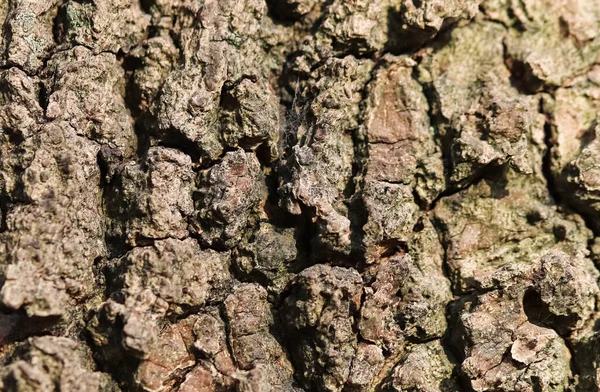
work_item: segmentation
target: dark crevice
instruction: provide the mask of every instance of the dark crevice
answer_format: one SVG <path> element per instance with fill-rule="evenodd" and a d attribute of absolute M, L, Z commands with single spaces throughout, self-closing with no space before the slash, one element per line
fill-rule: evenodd
<path fill-rule="evenodd" d="M 442 153 L 442 160 L 444 167 L 445 178 L 449 180 L 452 170 L 451 161 L 452 153 L 451 149 L 452 141 L 456 135 L 454 130 L 450 128 L 447 119 L 442 115 L 440 99 L 437 91 L 433 84 L 421 84 L 423 92 L 427 100 L 429 109 L 428 114 L 431 126 L 434 131 L 434 139 L 437 145 L 440 149 Z M 418 81 L 418 67 L 414 67 L 414 72 L 413 79 Z M 443 192 L 449 192 L 447 189 Z M 441 195 L 438 199 L 442 197 Z"/>
<path fill-rule="evenodd" d="M 359 261 L 353 266 L 360 270 L 364 268 L 363 261 L 366 257 L 366 250 L 364 246 L 364 239 L 365 235 L 364 228 L 368 221 L 368 214 L 362 197 L 354 197 L 349 205 L 350 233 L 351 248 L 350 259 Z"/>
<path fill-rule="evenodd" d="M 39 105 L 42 109 L 45 114 L 49 103 L 49 92 L 48 92 L 46 84 L 42 82 L 39 82 L 38 85 L 39 89 L 38 96 L 38 103 Z"/>
<path fill-rule="evenodd" d="M 108 252 L 108 258 L 120 258 L 133 249 L 130 245 L 126 244 L 125 240 L 123 238 L 109 235 L 106 235 L 104 239 Z"/>
<path fill-rule="evenodd" d="M 7 216 L 9 211 L 8 204 L 8 197 L 2 196 L 0 196 L 0 234 L 7 231 L 8 229 L 7 220 Z M 0 283 L 0 287 L 5 282 L 1 281 Z"/>
<path fill-rule="evenodd" d="M 211 243 L 209 243 L 198 233 L 194 231 L 189 231 L 189 238 L 193 238 L 198 244 L 202 250 L 212 250 L 216 252 L 227 252 L 231 250 L 226 246 L 225 246 L 221 240 L 216 240 Z"/>
<path fill-rule="evenodd" d="M 313 236 L 312 228 L 313 229 L 311 220 L 310 215 L 306 214 L 302 214 L 299 219 L 303 220 L 300 230 L 297 236 L 296 246 L 297 254 L 302 256 L 303 261 L 301 268 L 306 268 L 312 263 L 313 257 L 313 248 L 311 240 Z"/>
<path fill-rule="evenodd" d="M 499 164 L 495 162 L 492 162 L 479 170 L 470 178 L 457 184 L 450 185 L 435 198 L 426 209 L 428 211 L 433 211 L 441 199 L 452 196 L 480 183 L 488 178 L 504 171 L 508 167 L 507 164 Z"/>
<path fill-rule="evenodd" d="M 110 296 L 110 291 L 107 283 L 108 271 L 107 265 L 108 263 L 106 259 L 101 256 L 97 256 L 94 260 L 92 264 L 92 271 L 94 276 L 94 280 L 96 285 L 95 289 L 101 293 L 101 297 L 102 301 L 107 300 Z"/>
<path fill-rule="evenodd" d="M 5 65 L 0 65 L 0 71 L 7 71 L 13 69 L 13 68 L 18 70 L 28 75 L 29 76 L 31 76 L 22 66 L 9 62 Z"/>
<path fill-rule="evenodd" d="M 271 153 L 271 145 L 267 142 L 263 142 L 257 146 L 254 150 L 255 155 L 260 164 L 264 174 L 266 171 L 272 171 L 273 162 L 271 162 L 272 158 Z M 241 148 L 245 151 L 252 151 L 252 146 L 256 144 L 254 141 L 250 141 L 250 139 L 243 138 L 239 143 Z M 259 139 L 257 141 L 259 142 L 263 139 Z"/>
<path fill-rule="evenodd" d="M 393 55 L 409 55 L 418 56 L 420 53 L 428 48 L 433 48 L 438 49 L 445 46 L 451 40 L 453 28 L 457 25 L 459 20 L 452 18 L 446 18 L 442 23 L 442 25 L 438 31 L 431 29 L 427 29 L 423 30 L 417 27 L 410 27 L 404 24 L 402 13 L 392 7 L 388 15 L 388 24 L 389 36 L 384 53 L 389 53 Z"/>
<path fill-rule="evenodd" d="M 136 358 L 124 351 L 121 344 L 121 335 L 124 325 L 121 317 L 117 317 L 114 324 L 109 330 L 105 331 L 107 340 L 101 347 L 97 345 L 92 335 L 88 330 L 84 330 L 80 338 L 90 347 L 92 354 L 92 358 L 95 364 L 96 369 L 110 375 L 117 383 L 122 390 L 127 391 L 132 391 L 137 390 L 133 379 L 137 369 L 141 363 L 140 359 Z M 102 320 L 102 316 L 100 316 L 101 322 L 106 323 L 111 323 L 107 320 Z"/>
<path fill-rule="evenodd" d="M 408 246 L 405 242 L 398 239 L 389 239 L 378 243 L 378 245 L 384 250 L 380 253 L 379 258 L 384 259 L 389 258 L 395 256 L 408 254 L 409 250 Z"/>
<path fill-rule="evenodd" d="M 274 23 L 281 24 L 281 25 L 291 27 L 302 17 L 297 10 L 297 7 L 293 8 L 288 4 L 283 1 L 279 0 L 265 0 L 268 8 L 268 15 Z"/>
<path fill-rule="evenodd" d="M 123 162 L 124 158 L 120 150 L 111 148 L 106 145 L 102 145 L 97 156 L 97 163 L 100 174 L 100 181 L 99 185 L 102 211 L 107 223 L 107 228 L 110 228 L 110 221 L 121 219 L 125 210 L 122 205 L 118 195 L 119 183 L 119 177 L 118 172 Z M 132 248 L 126 244 L 125 238 L 118 236 L 111 230 L 105 230 L 104 239 L 108 253 L 109 258 L 121 257 Z"/>
<path fill-rule="evenodd" d="M 140 6 L 143 12 L 147 14 L 151 14 L 152 13 L 152 9 L 155 4 L 156 0 L 140 0 Z"/>
<path fill-rule="evenodd" d="M 570 366 L 571 372 L 573 376 L 582 376 L 583 372 L 582 366 L 578 362 L 579 359 L 584 359 L 585 362 L 585 357 L 581 357 L 576 354 L 575 343 L 573 343 L 571 339 L 565 337 L 564 342 L 566 347 L 569 352 L 570 358 L 569 364 Z"/>
<path fill-rule="evenodd" d="M 560 337 L 567 337 L 571 332 L 570 326 L 575 325 L 578 318 L 578 314 L 562 315 L 556 315 L 551 312 L 549 305 L 543 301 L 540 293 L 534 288 L 528 288 L 525 292 L 523 299 L 523 309 L 530 323 L 546 328 L 553 329 Z"/>
<path fill-rule="evenodd" d="M 547 117 L 543 127 L 544 131 L 544 141 L 546 148 L 545 154 L 542 159 L 542 173 L 546 181 L 548 191 L 554 203 L 558 205 L 562 202 L 561 196 L 557 190 L 555 178 L 552 172 L 552 160 L 553 148 L 555 143 L 551 123 Z M 540 106 L 540 111 L 543 115 L 543 110 Z"/>
<path fill-rule="evenodd" d="M 0 349 L 3 345 L 7 345 L 24 341 L 33 336 L 38 336 L 53 335 L 61 326 L 62 320 L 61 316 L 38 317 L 31 317 L 22 309 L 17 310 L 7 309 L 0 309 Z"/>
<path fill-rule="evenodd" d="M 64 17 L 63 10 L 67 1 L 68 0 L 62 0 L 58 7 L 56 15 L 53 19 L 52 24 L 52 30 L 54 43 L 58 46 L 61 42 L 64 34 L 65 33 L 61 30 L 65 27 L 63 25 L 64 21 Z"/>
<path fill-rule="evenodd" d="M 504 22 L 504 21 L 497 19 L 494 18 L 490 16 L 486 13 L 486 5 L 487 4 L 483 3 L 479 5 L 479 13 L 486 22 L 495 23 L 500 25 L 507 30 L 511 27 Z M 509 14 L 513 10 L 509 7 L 507 11 Z"/>
<path fill-rule="evenodd" d="M 262 273 L 255 270 L 249 271 L 245 271 L 241 269 L 236 261 L 236 257 L 245 256 L 243 252 L 233 256 L 229 271 L 230 273 L 237 281 L 245 283 L 255 283 L 259 285 L 268 290 L 271 283 L 270 279 Z"/>
<path fill-rule="evenodd" d="M 7 16 L 5 20 L 0 21 L 0 33 L 2 37 L 2 40 L 0 40 L 0 44 L 5 44 L 2 46 L 0 46 L 0 61 L 8 57 L 8 46 L 11 40 L 10 31 L 8 27 L 10 18 L 8 17 L 12 11 L 12 7 L 7 5 L 6 7 L 7 14 L 5 15 Z M 1 0 L 6 2 L 8 5 L 8 0 Z"/>
<path fill-rule="evenodd" d="M 454 289 L 454 284 L 451 278 L 451 273 L 450 268 L 448 264 L 448 250 L 449 244 L 446 238 L 447 229 L 444 223 L 438 219 L 432 214 L 430 214 L 430 217 L 433 227 L 437 234 L 439 243 L 442 247 L 443 252 L 442 257 L 442 271 L 444 275 L 449 282 L 453 293 L 456 297 L 458 290 Z"/>
<path fill-rule="evenodd" d="M 192 162 L 199 162 L 202 157 L 197 145 L 186 137 L 180 130 L 173 128 L 166 132 L 165 132 L 156 145 L 164 147 L 171 148 L 178 150 L 189 156 L 192 160 Z M 224 152 L 216 161 L 203 165 L 204 168 L 209 167 L 220 160 L 224 156 Z M 145 128 L 143 130 L 146 134 L 146 144 L 149 149 L 149 137 Z"/>
<path fill-rule="evenodd" d="M 13 10 L 11 6 L 7 6 L 7 15 L 6 19 L 2 23 L 0 32 L 2 35 L 2 40 L 0 40 L 0 44 L 4 43 L 4 47 L 0 47 L 0 61 L 3 61 L 8 58 L 9 46 L 12 40 L 12 34 L 9 28 L 10 15 Z M 7 69 L 11 67 L 9 67 L 2 65 L 0 69 Z M 12 1 L 10 5 L 14 4 Z M 6 1 L 8 0 L 1 0 Z"/>
<path fill-rule="evenodd" d="M 506 45 L 503 41 L 505 55 L 504 56 L 506 66 L 510 72 L 510 81 L 513 87 L 517 89 L 521 94 L 530 95 L 535 94 L 540 92 L 544 86 L 541 80 L 534 76 L 533 71 L 530 66 L 522 61 L 511 58 L 507 53 Z"/>
<path fill-rule="evenodd" d="M 149 151 L 151 143 L 150 133 L 147 126 L 148 122 L 145 118 L 147 117 L 143 115 L 134 119 L 134 131 L 136 135 L 137 142 L 136 149 L 136 155 L 139 161 L 144 158 Z"/>
<path fill-rule="evenodd" d="M 133 125 L 137 140 L 136 153 L 138 160 L 145 156 L 150 146 L 150 131 L 152 122 L 151 116 L 146 112 L 142 110 L 142 98 L 133 77 L 136 71 L 144 67 L 141 59 L 120 52 L 117 57 L 125 73 L 125 87 L 126 85 L 124 100 L 128 110 L 133 120 Z"/>
<path fill-rule="evenodd" d="M 304 221 L 305 217 L 292 214 L 280 206 L 280 198 L 278 186 L 279 186 L 279 173 L 273 168 L 270 173 L 265 175 L 265 182 L 268 190 L 267 199 L 265 203 L 264 210 L 268 218 L 268 222 L 279 228 L 295 228 L 299 229 L 306 225 Z"/>
<path fill-rule="evenodd" d="M 168 313 L 161 321 L 163 329 L 169 326 L 173 325 L 190 317 L 196 315 L 201 314 L 205 312 L 211 308 L 217 308 L 221 306 L 223 302 L 222 300 L 209 299 L 201 305 L 180 305 L 181 310 L 176 312 Z"/>

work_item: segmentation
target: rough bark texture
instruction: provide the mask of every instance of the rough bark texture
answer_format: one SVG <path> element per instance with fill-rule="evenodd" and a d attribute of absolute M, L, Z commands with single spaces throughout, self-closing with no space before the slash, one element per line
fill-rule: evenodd
<path fill-rule="evenodd" d="M 0 391 L 294 392 L 487 391 L 600 391 L 600 2 L 589 0 L 0 0 Z"/>

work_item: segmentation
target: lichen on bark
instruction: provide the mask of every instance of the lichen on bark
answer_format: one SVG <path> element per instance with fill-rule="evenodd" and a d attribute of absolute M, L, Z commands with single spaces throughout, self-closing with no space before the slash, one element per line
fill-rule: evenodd
<path fill-rule="evenodd" d="M 0 0 L 0 389 L 4 391 L 181 392 L 587 391 L 600 390 L 600 123 L 600 4 L 594 0 Z"/>

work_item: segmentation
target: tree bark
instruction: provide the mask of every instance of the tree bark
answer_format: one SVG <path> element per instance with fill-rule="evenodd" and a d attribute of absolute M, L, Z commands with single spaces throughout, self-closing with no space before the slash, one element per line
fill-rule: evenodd
<path fill-rule="evenodd" d="M 0 391 L 356 392 L 379 391 L 600 391 L 599 287 L 600 229 L 600 2 L 589 0 L 0 0 Z"/>

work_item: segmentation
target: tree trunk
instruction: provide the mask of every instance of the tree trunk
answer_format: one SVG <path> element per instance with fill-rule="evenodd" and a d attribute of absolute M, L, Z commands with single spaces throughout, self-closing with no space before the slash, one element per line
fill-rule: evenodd
<path fill-rule="evenodd" d="M 375 391 L 600 391 L 600 273 L 600 127 L 600 2 L 591 0 L 0 0 L 0 327 L 0 391 L 358 392 Z"/>

